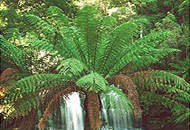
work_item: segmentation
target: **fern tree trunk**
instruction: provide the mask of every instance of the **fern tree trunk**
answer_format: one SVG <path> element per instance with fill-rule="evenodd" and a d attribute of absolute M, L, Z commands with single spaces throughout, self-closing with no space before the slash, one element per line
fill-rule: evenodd
<path fill-rule="evenodd" d="M 126 75 L 120 74 L 121 75 L 117 75 L 109 80 L 110 83 L 112 84 L 112 83 L 116 85 L 120 85 L 119 86 L 122 90 L 125 94 L 126 93 L 132 104 L 134 109 L 133 110 L 134 119 L 135 127 L 138 128 L 142 127 L 142 111 L 140 106 L 139 95 L 136 89 L 136 87 L 132 80 L 131 79 L 131 78 Z"/>
<path fill-rule="evenodd" d="M 86 97 L 84 101 L 84 107 L 86 112 L 85 117 L 85 130 L 99 130 L 99 128 L 100 128 L 102 124 L 101 117 L 101 104 L 100 99 L 98 94 L 93 92 L 88 92 L 87 94 L 86 92 Z"/>

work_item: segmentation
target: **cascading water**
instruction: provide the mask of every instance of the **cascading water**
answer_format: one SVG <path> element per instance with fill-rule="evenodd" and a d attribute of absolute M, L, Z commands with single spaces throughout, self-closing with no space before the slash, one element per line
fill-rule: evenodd
<path fill-rule="evenodd" d="M 103 121 L 104 123 L 102 128 L 100 129 L 103 130 L 136 130 L 136 128 L 134 128 L 133 121 L 133 119 L 131 115 L 131 112 L 127 111 L 122 105 L 120 101 L 120 98 L 115 95 L 115 93 L 111 92 L 110 93 L 103 96 L 102 96 L 101 100 L 102 104 L 102 115 Z"/>
<path fill-rule="evenodd" d="M 66 100 L 66 104 L 65 108 L 66 114 L 66 126 L 67 130 L 82 130 L 84 129 L 83 116 L 82 110 L 80 96 L 79 98 L 79 93 L 72 93 L 74 94 L 70 95 L 68 100 Z"/>
<path fill-rule="evenodd" d="M 52 130 L 84 130 L 84 109 L 83 111 L 80 95 L 80 94 L 76 92 L 68 96 L 68 99 L 66 99 L 65 103 L 61 103 L 61 106 L 53 113 L 51 118 L 47 126 L 47 129 Z M 133 119 L 130 112 L 125 110 L 124 108 L 119 100 L 120 100 L 120 98 L 112 92 L 108 93 L 108 94 L 101 96 L 102 110 L 102 114 L 103 126 L 100 130 L 138 130 L 134 127 L 133 123 Z"/>
<path fill-rule="evenodd" d="M 47 128 L 47 129 L 52 130 L 84 130 L 84 120 L 83 111 L 81 105 L 81 100 L 79 94 L 80 93 L 75 92 L 68 96 L 68 99 L 66 99 L 65 103 L 61 103 L 61 106 L 53 113 L 51 119 L 47 122 L 49 122 Z"/>

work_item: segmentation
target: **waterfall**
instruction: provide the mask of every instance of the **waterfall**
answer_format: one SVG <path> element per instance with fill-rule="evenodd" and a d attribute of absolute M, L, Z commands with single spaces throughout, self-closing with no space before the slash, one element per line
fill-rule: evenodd
<path fill-rule="evenodd" d="M 48 121 L 47 126 L 47 130 L 84 130 L 84 111 L 82 107 L 82 103 L 81 99 L 83 99 L 83 97 L 81 98 L 79 93 L 75 92 L 67 97 L 69 98 L 64 101 L 66 102 L 62 102 L 60 106 L 52 115 L 50 120 Z M 102 110 L 102 114 L 103 126 L 100 130 L 137 130 L 137 128 L 134 128 L 133 121 L 133 119 L 131 113 L 126 110 L 122 105 L 120 101 L 120 97 L 118 97 L 115 93 L 111 92 L 107 94 L 102 96 L 101 95 Z"/>
<path fill-rule="evenodd" d="M 69 99 L 67 100 L 66 101 L 65 112 L 66 110 L 66 126 L 67 130 L 84 130 L 83 115 L 82 111 L 81 102 L 79 95 L 79 93 L 74 93 L 71 95 L 69 95 Z"/>
<path fill-rule="evenodd" d="M 81 99 L 79 95 L 79 93 L 75 92 L 68 96 L 68 97 L 65 101 L 60 103 L 61 104 L 59 108 L 53 113 L 47 124 L 47 130 L 84 130 L 84 119 L 83 112 L 81 104 Z"/>
<path fill-rule="evenodd" d="M 112 92 L 108 93 L 110 94 L 103 95 L 101 98 L 102 106 L 102 111 L 103 127 L 102 126 L 101 130 L 136 130 L 138 129 L 134 128 L 133 119 L 130 111 L 129 113 L 122 105 L 120 101 L 120 98 Z"/>

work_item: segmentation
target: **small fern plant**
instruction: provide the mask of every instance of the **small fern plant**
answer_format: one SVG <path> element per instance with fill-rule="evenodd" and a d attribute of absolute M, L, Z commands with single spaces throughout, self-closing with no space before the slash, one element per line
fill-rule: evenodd
<path fill-rule="evenodd" d="M 57 7 L 51 6 L 47 11 L 46 15 L 43 19 L 34 15 L 28 14 L 24 16 L 25 22 L 38 34 L 38 38 L 27 41 L 31 47 L 62 58 L 54 73 L 50 73 L 36 74 L 22 79 L 16 82 L 14 86 L 8 89 L 6 95 L 1 102 L 3 104 L 10 104 L 13 110 L 8 116 L 7 120 L 17 118 L 28 116 L 35 109 L 43 108 L 44 112 L 40 120 L 39 125 L 40 129 L 44 129 L 46 120 L 54 109 L 55 104 L 60 101 L 62 97 L 76 91 L 85 94 L 84 108 L 86 112 L 85 117 L 86 122 L 85 127 L 86 130 L 98 130 L 102 124 L 100 112 L 101 108 L 100 95 L 105 94 L 111 91 L 122 97 L 119 100 L 128 111 L 132 111 L 136 122 L 141 118 L 141 109 L 137 89 L 142 91 L 142 99 L 147 101 L 152 100 L 161 103 L 167 107 L 172 108 L 173 115 L 177 115 L 175 119 L 176 122 L 182 121 L 188 119 L 189 112 L 189 108 L 182 104 L 183 101 L 189 102 L 189 84 L 183 79 L 168 72 L 160 70 L 152 70 L 144 71 L 150 65 L 159 61 L 164 57 L 179 50 L 172 48 L 164 48 L 163 46 L 172 35 L 172 33 L 166 30 L 151 33 L 139 39 L 138 40 L 140 29 L 147 21 L 144 19 L 138 19 L 126 22 L 118 26 L 116 19 L 110 16 L 101 16 L 94 7 L 86 6 L 79 11 L 75 19 L 71 20 L 63 14 L 63 11 Z M 13 45 L 1 41 L 1 50 L 7 54 L 4 46 L 9 46 L 14 50 Z M 17 59 L 12 58 L 18 67 L 22 68 L 24 62 L 17 62 Z M 156 94 L 157 90 L 165 91 L 163 95 Z"/>

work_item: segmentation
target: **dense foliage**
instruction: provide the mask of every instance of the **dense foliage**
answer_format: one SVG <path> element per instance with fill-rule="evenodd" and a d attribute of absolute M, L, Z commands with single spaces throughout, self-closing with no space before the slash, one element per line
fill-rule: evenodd
<path fill-rule="evenodd" d="M 73 92 L 79 92 L 85 96 L 86 111 L 85 120 L 90 121 L 85 126 L 85 130 L 98 130 L 102 124 L 100 112 L 101 108 L 99 97 L 111 91 L 116 93 L 121 98 L 119 100 L 125 109 L 132 111 L 136 122 L 136 127 L 138 127 L 140 118 L 144 119 L 143 126 L 147 120 L 151 119 L 151 115 L 156 115 L 163 112 L 169 113 L 169 119 L 158 129 L 168 129 L 175 126 L 167 127 L 167 123 L 182 124 L 187 126 L 190 114 L 190 110 L 188 106 L 190 101 L 189 68 L 189 62 L 188 53 L 189 49 L 188 10 L 188 0 L 173 1 L 143 0 L 144 1 L 134 0 L 130 1 L 126 0 L 120 2 L 116 0 L 95 1 L 62 1 L 58 0 L 54 1 L 49 0 L 41 1 L 26 1 L 22 0 L 16 1 L 3 0 L 0 9 L 2 16 L 0 19 L 1 35 L 0 39 L 1 51 L 2 71 L 9 67 L 15 68 L 14 72 L 1 73 L 1 103 L 0 108 L 4 117 L 2 125 L 5 129 L 12 127 L 23 129 L 33 129 L 38 123 L 39 129 L 44 129 L 49 116 L 56 108 L 61 100 L 61 96 L 65 97 Z M 40 110 L 43 114 L 39 122 L 31 122 L 32 118 L 36 118 L 35 110 Z M 24 118 L 29 118 L 30 125 L 25 126 Z M 148 122 L 149 126 L 144 126 L 146 129 L 153 128 L 152 124 Z M 85 5 L 94 5 L 96 8 Z M 94 112 L 97 116 L 91 116 Z M 153 119 L 158 123 L 157 119 Z"/>

